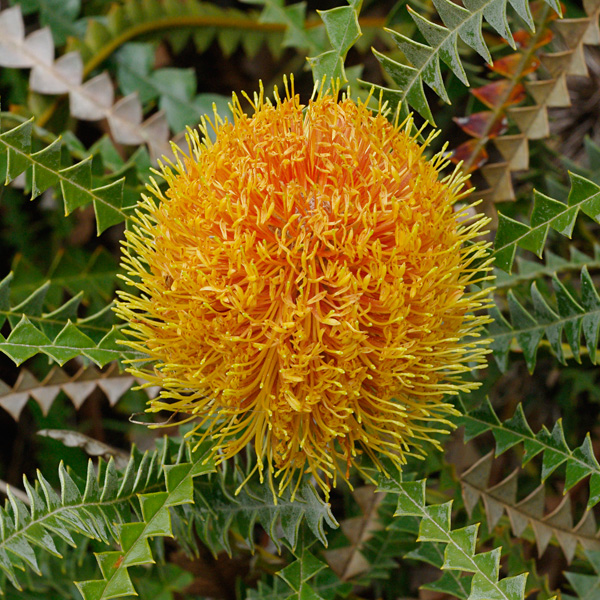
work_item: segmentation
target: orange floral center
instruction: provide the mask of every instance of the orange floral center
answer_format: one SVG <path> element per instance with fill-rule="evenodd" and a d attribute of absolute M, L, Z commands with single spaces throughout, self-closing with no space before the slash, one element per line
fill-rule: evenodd
<path fill-rule="evenodd" d="M 485 221 L 453 208 L 461 196 L 462 179 L 456 174 L 440 181 L 441 156 L 427 162 L 408 125 L 391 124 L 381 110 L 374 113 L 364 104 L 322 92 L 305 107 L 293 93 L 273 104 L 257 97 L 252 117 L 245 115 L 235 97 L 233 123 L 216 122 L 216 141 L 191 134 L 190 153 L 162 173 L 169 186 L 164 194 L 156 184 L 151 188 L 158 201 L 145 197 L 138 212 L 137 225 L 128 235 L 124 260 L 131 283 L 141 290 L 141 296 L 123 292 L 117 310 L 130 324 L 131 346 L 153 360 L 152 367 L 133 367 L 132 371 L 164 389 L 149 409 L 179 411 L 198 419 L 196 430 L 213 437 L 215 449 L 226 459 L 251 442 L 255 445 L 261 475 L 264 461 L 280 480 L 280 491 L 295 477 L 308 470 L 327 491 L 340 461 L 349 467 L 362 449 L 378 464 L 381 453 L 401 465 L 407 452 L 419 452 L 419 442 L 448 427 L 447 417 L 453 410 L 443 396 L 474 387 L 459 378 L 469 363 L 483 364 L 485 349 L 478 336 L 485 319 L 472 314 L 486 304 L 485 294 L 467 291 L 476 274 L 472 261 L 487 256 L 486 244 L 475 239 Z"/>

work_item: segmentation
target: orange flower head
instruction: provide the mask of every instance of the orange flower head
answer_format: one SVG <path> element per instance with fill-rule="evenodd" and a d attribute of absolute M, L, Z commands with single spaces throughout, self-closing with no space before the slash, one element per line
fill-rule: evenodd
<path fill-rule="evenodd" d="M 486 347 L 479 334 L 487 318 L 478 315 L 488 302 L 486 292 L 471 290 L 470 285 L 489 268 L 488 245 L 478 238 L 486 220 L 454 205 L 464 194 L 459 173 L 440 179 L 440 170 L 447 165 L 441 154 L 428 161 L 409 124 L 390 123 L 382 106 L 375 112 L 335 90 L 317 93 L 306 107 L 288 86 L 286 96 L 271 102 L 260 93 L 252 102 L 254 114 L 247 117 L 234 95 L 232 123 L 215 117 L 213 142 L 206 128 L 188 133 L 189 154 L 180 153 L 160 174 L 168 186 L 165 192 L 153 181 L 152 196 L 144 196 L 126 238 L 123 262 L 127 281 L 142 293 L 121 292 L 116 311 L 128 322 L 129 346 L 144 356 L 131 362 L 130 371 L 163 390 L 147 410 L 180 412 L 197 423 L 193 431 L 212 439 L 214 452 L 223 460 L 233 456 L 249 443 L 255 446 L 258 470 L 279 479 L 279 492 L 308 472 L 326 492 L 364 451 L 381 470 L 380 457 L 387 456 L 400 467 L 408 454 L 424 453 L 420 443 L 449 428 L 453 407 L 444 396 L 475 387 L 461 378 L 463 372 L 484 364 Z"/>

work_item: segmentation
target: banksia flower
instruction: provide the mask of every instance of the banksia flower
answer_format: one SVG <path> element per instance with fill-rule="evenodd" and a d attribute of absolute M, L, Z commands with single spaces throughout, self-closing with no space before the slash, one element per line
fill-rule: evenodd
<path fill-rule="evenodd" d="M 477 239 L 486 220 L 453 206 L 463 197 L 461 176 L 456 173 L 440 180 L 439 171 L 446 164 L 441 154 L 428 161 L 409 124 L 390 123 L 381 107 L 374 113 L 363 103 L 322 90 L 305 107 L 290 90 L 273 104 L 260 94 L 253 99 L 254 115 L 246 116 L 234 95 L 232 123 L 215 117 L 213 142 L 206 129 L 189 133 L 189 155 L 182 154 L 160 173 L 169 187 L 163 192 L 155 182 L 140 205 L 125 244 L 124 262 L 128 282 L 142 294 L 121 293 L 116 312 L 129 323 L 130 346 L 143 355 L 129 370 L 163 390 L 148 411 L 175 411 L 196 422 L 193 431 L 212 440 L 214 452 L 224 460 L 253 443 L 261 476 L 278 479 L 279 492 L 309 472 L 325 491 L 365 452 L 381 470 L 380 458 L 386 456 L 400 467 L 409 453 L 422 454 L 421 443 L 448 429 L 452 407 L 444 397 L 474 387 L 460 378 L 463 372 L 483 364 L 486 351 L 479 334 L 486 318 L 476 314 L 487 302 L 485 293 L 466 289 L 486 266 L 487 245 Z"/>

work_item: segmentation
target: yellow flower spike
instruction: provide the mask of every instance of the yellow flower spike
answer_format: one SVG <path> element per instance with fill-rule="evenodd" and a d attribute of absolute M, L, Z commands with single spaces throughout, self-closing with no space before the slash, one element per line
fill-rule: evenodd
<path fill-rule="evenodd" d="M 425 454 L 421 444 L 452 428 L 448 417 L 455 411 L 443 396 L 473 389 L 477 385 L 460 379 L 465 371 L 485 365 L 486 341 L 481 338 L 489 292 L 468 290 L 478 276 L 490 269 L 488 244 L 479 239 L 487 220 L 453 206 L 466 195 L 459 172 L 440 179 L 440 170 L 448 164 L 441 153 L 428 161 L 413 131 L 412 121 L 389 123 L 383 106 L 373 113 L 364 103 L 322 88 L 305 107 L 290 85 L 272 104 L 261 90 L 251 101 L 255 114 L 247 116 L 233 95 L 233 122 L 225 122 L 218 116 L 188 134 L 189 150 L 159 172 L 169 186 L 164 194 L 154 180 L 141 201 L 124 246 L 125 280 L 142 294 L 120 293 L 116 311 L 129 324 L 127 344 L 145 358 L 132 360 L 128 371 L 163 389 L 147 410 L 181 413 L 197 422 L 193 432 L 211 440 L 218 460 L 230 458 L 251 442 L 257 452 L 257 469 L 280 494 L 288 485 L 295 491 L 303 474 L 310 473 L 327 495 L 338 474 L 344 479 L 364 451 L 378 466 L 383 455 L 400 468 L 409 454 Z"/>

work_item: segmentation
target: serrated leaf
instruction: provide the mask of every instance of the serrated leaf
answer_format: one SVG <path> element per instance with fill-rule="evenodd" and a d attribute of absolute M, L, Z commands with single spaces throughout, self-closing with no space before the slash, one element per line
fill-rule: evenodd
<path fill-rule="evenodd" d="M 531 224 L 520 223 L 500 213 L 493 255 L 497 267 L 510 273 L 512 266 L 517 246 L 521 246 L 541 256 L 549 229 L 553 228 L 561 234 L 570 237 L 580 210 L 596 221 L 600 223 L 600 187 L 581 176 L 570 172 L 571 188 L 568 200 L 566 204 L 535 191 L 534 196 L 534 207 L 531 218 Z"/>
<path fill-rule="evenodd" d="M 31 155 L 33 162 L 32 187 L 32 199 L 37 197 L 49 188 L 57 184 L 59 179 L 58 172 L 60 168 L 60 155 L 61 143 L 60 139 L 57 139 L 45 148 Z"/>
<path fill-rule="evenodd" d="M 525 575 L 499 580 L 500 548 L 484 553 L 476 555 L 476 525 L 452 531 L 450 516 L 450 503 L 438 505 L 427 505 L 424 500 L 425 481 L 415 482 L 402 482 L 397 479 L 386 479 L 384 490 L 397 496 L 399 508 L 395 515 L 412 515 L 420 520 L 419 539 L 425 541 L 437 541 L 445 546 L 444 561 L 441 569 L 463 571 L 474 573 L 469 598 L 513 600 L 523 600 Z"/>
<path fill-rule="evenodd" d="M 308 62 L 313 71 L 313 77 L 316 83 L 323 83 L 336 82 L 345 83 L 347 79 L 344 67 L 345 58 L 348 51 L 362 34 L 358 20 L 358 15 L 361 3 L 349 1 L 349 6 L 339 7 L 324 11 L 317 11 L 324 23 L 332 49 L 322 52 L 316 56 L 308 58 Z"/>
<path fill-rule="evenodd" d="M 0 335 L 0 350 L 18 364 L 39 353 L 45 354 L 60 364 L 77 356 L 85 356 L 101 367 L 111 361 L 122 359 L 124 355 L 123 348 L 118 342 L 120 337 L 119 330 L 113 323 L 114 319 L 110 304 L 98 312 L 72 322 L 82 298 L 81 293 L 49 313 L 42 312 L 51 282 L 46 282 L 15 307 L 10 307 L 10 284 L 13 278 L 9 276 L 0 285 L 0 294 L 8 294 L 8 304 L 2 312 L 13 327 L 6 339 Z M 5 305 L 7 299 L 0 299 Z"/>
<path fill-rule="evenodd" d="M 0 135 L 0 172 L 5 170 L 7 174 L 6 184 L 30 168 L 32 169 L 32 198 L 36 197 L 51 186 L 60 185 L 66 214 L 71 213 L 74 209 L 92 203 L 96 211 L 98 230 L 99 234 L 107 227 L 127 219 L 129 214 L 121 208 L 124 194 L 124 179 L 95 187 L 91 169 L 91 157 L 66 168 L 60 168 L 60 154 L 62 143 L 60 139 L 56 139 L 46 147 L 36 152 L 31 151 L 32 122 L 28 121 Z"/>
<path fill-rule="evenodd" d="M 413 67 L 393 60 L 373 49 L 373 51 L 376 57 L 401 91 L 401 101 L 405 101 L 417 111 L 422 116 L 433 125 L 435 125 L 434 119 L 424 93 L 422 81 L 419 71 Z"/>
<path fill-rule="evenodd" d="M 326 564 L 319 560 L 311 553 L 307 550 L 303 550 L 301 558 L 279 571 L 278 575 L 294 590 L 299 591 L 303 583 L 307 581 L 323 569 L 326 568 Z"/>
<path fill-rule="evenodd" d="M 214 467 L 211 461 L 205 461 L 203 453 L 199 452 L 195 455 L 195 465 L 189 464 L 172 465 L 164 474 L 166 491 L 146 493 L 139 496 L 143 521 L 127 523 L 121 526 L 119 536 L 122 552 L 108 552 L 96 555 L 104 580 L 81 582 L 76 584 L 82 593 L 100 600 L 113 598 L 136 593 L 127 570 L 129 566 L 145 564 L 154 560 L 148 541 L 149 537 L 172 535 L 171 518 L 168 507 L 188 501 L 181 494 L 182 489 L 190 490 L 192 477 L 211 471 Z"/>
<path fill-rule="evenodd" d="M 361 35 L 361 30 L 358 21 L 358 12 L 355 6 L 343 6 L 324 11 L 317 11 L 325 26 L 330 41 L 333 47 L 341 56 L 345 55 L 358 39 Z"/>
<path fill-rule="evenodd" d="M 409 8 L 410 14 L 428 44 L 422 44 L 391 30 L 387 30 L 395 39 L 407 58 L 409 64 L 401 64 L 375 51 L 374 53 L 398 87 L 403 99 L 426 119 L 433 123 L 429 106 L 423 92 L 422 84 L 424 80 L 443 100 L 448 100 L 440 69 L 440 60 L 449 66 L 454 74 L 467 86 L 468 82 L 457 48 L 457 42 L 459 38 L 477 52 L 488 63 L 492 63 L 491 56 L 482 35 L 483 18 L 515 49 L 515 44 L 511 33 L 506 14 L 508 0 L 466 0 L 463 7 L 449 0 L 434 0 L 434 4 L 443 22 L 443 26 L 426 19 Z M 528 2 L 524 0 L 510 0 L 512 6 L 527 23 L 532 23 Z M 502 262 L 510 267 L 513 257 L 503 256 Z M 502 59 L 494 61 L 492 68 L 502 68 Z M 549 4 L 555 8 L 553 0 L 548 0 Z M 510 69 L 510 65 L 506 64 L 506 69 Z"/>
<path fill-rule="evenodd" d="M 499 420 L 487 397 L 481 406 L 469 411 L 465 411 L 457 420 L 459 425 L 463 425 L 471 434 L 468 439 L 472 439 L 487 432 L 492 432 L 495 438 L 502 440 L 505 432 L 509 435 L 510 447 L 515 444 L 515 439 L 524 446 L 525 452 L 523 459 L 523 465 L 537 454 L 542 453 L 543 473 L 542 478 L 546 477 L 562 464 L 566 464 L 569 483 L 568 489 L 590 474 L 590 497 L 588 508 L 600 502 L 600 466 L 594 455 L 587 436 L 579 448 L 571 451 L 565 440 L 562 423 L 559 419 L 551 433 L 544 427 L 537 434 L 531 430 L 520 407 L 512 418 L 503 423 Z"/>
<path fill-rule="evenodd" d="M 4 133 L 0 134 L 0 144 L 6 153 L 6 162 L 7 160 L 5 185 L 7 185 L 25 170 L 28 165 L 27 155 L 31 152 L 31 136 L 33 124 L 33 120 L 29 120 Z"/>
<path fill-rule="evenodd" d="M 586 511 L 577 526 L 573 527 L 570 499 L 568 495 L 550 514 L 545 514 L 545 493 L 543 484 L 520 501 L 517 496 L 518 490 L 517 481 L 518 469 L 497 484 L 490 484 L 490 478 L 492 467 L 492 456 L 490 452 L 461 476 L 464 499 L 472 511 L 478 500 L 483 499 L 487 520 L 487 526 L 489 530 L 495 527 L 504 513 L 508 515 L 514 536 L 522 539 L 524 530 L 530 525 L 537 543 L 540 557 L 553 536 L 559 542 L 568 563 L 572 561 L 578 544 L 587 549 L 600 549 L 597 527 L 592 513 Z"/>
<path fill-rule="evenodd" d="M 20 322 L 11 332 L 8 338 L 3 341 L 0 335 L 0 351 L 11 358 L 15 364 L 19 365 L 39 352 L 41 346 L 46 346 L 50 344 L 50 340 L 40 331 L 34 327 L 26 316 L 23 316 Z"/>
<path fill-rule="evenodd" d="M 600 325 L 600 299 L 591 280 L 586 266 L 581 270 L 581 298 L 576 298 L 555 275 L 552 281 L 556 296 L 556 309 L 551 306 L 548 299 L 540 292 L 535 281 L 530 288 L 533 311 L 528 311 L 516 298 L 511 289 L 508 294 L 508 302 L 510 317 L 507 321 L 494 307 L 489 311 L 495 322 L 489 328 L 494 356 L 502 370 L 506 369 L 508 362 L 508 355 L 513 339 L 522 351 L 530 372 L 534 371 L 538 348 L 544 336 L 548 341 L 550 348 L 560 362 L 566 363 L 565 352 L 563 345 L 563 333 L 574 359 L 579 360 L 582 342 L 588 351 L 590 358 L 596 359 Z"/>

